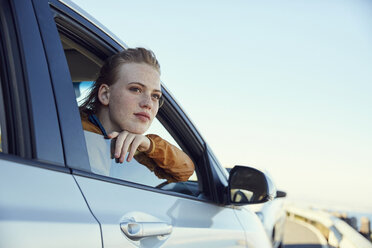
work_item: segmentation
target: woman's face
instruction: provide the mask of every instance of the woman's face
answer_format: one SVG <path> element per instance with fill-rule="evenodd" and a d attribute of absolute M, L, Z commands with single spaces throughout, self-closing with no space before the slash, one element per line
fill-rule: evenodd
<path fill-rule="evenodd" d="M 109 128 L 108 132 L 125 130 L 137 134 L 143 134 L 150 126 L 159 109 L 159 99 L 161 96 L 160 76 L 157 70 L 151 66 L 144 63 L 127 63 L 122 65 L 121 65 L 118 76 L 118 80 L 108 87 L 107 92 L 107 105 L 101 101 L 105 105 L 108 107 Z"/>

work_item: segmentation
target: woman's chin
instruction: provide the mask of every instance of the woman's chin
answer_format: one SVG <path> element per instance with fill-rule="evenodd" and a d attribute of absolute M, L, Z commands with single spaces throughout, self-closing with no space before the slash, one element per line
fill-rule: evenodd
<path fill-rule="evenodd" d="M 131 128 L 123 129 L 131 133 L 135 134 L 139 134 L 141 135 L 145 133 L 148 129 L 148 127 L 133 127 L 135 128 Z"/>
<path fill-rule="evenodd" d="M 120 126 L 121 130 L 125 130 L 131 133 L 136 134 L 141 134 L 141 135 L 145 133 L 149 128 L 151 124 L 151 122 L 144 123 L 140 122 L 126 122 L 121 124 Z"/>

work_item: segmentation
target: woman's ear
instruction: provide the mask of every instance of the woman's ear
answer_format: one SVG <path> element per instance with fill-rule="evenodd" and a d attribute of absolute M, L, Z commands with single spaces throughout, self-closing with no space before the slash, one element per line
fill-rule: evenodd
<path fill-rule="evenodd" d="M 109 86 L 106 84 L 101 84 L 98 91 L 98 98 L 102 105 L 107 106 L 109 103 L 110 94 L 109 90 Z"/>

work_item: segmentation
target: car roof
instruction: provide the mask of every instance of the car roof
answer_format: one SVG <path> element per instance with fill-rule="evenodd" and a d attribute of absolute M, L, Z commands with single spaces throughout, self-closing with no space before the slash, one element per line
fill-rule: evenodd
<path fill-rule="evenodd" d="M 107 28 L 92 16 L 71 0 L 57 0 L 80 15 L 110 37 L 111 38 L 114 40 L 121 46 L 125 49 L 129 48 L 128 47 L 123 41 L 114 34 Z"/>

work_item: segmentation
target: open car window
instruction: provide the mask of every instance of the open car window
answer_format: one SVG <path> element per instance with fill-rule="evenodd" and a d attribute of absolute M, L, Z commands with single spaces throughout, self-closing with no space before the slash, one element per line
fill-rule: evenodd
<path fill-rule="evenodd" d="M 195 196 L 198 196 L 199 192 L 196 172 L 189 178 L 189 182 L 167 183 L 166 179 L 159 178 L 153 173 L 154 165 L 150 163 L 140 154 L 138 154 L 129 162 L 125 160 L 123 163 L 119 163 L 112 155 L 115 140 L 105 139 L 102 135 L 87 131 L 84 131 L 90 163 L 91 171 L 96 174 L 132 182 L 169 191 L 174 191 Z M 149 134 L 157 134 L 171 144 L 182 150 L 181 148 L 160 122 L 160 121 L 155 118 L 150 128 L 146 133 Z M 75 82 L 75 92 L 78 105 L 81 105 L 89 91 L 93 83 L 85 81 L 80 83 Z"/>
<path fill-rule="evenodd" d="M 90 172 L 98 175 L 143 185 L 168 191 L 171 191 L 198 197 L 200 193 L 198 178 L 196 172 L 191 176 L 188 182 L 168 183 L 166 179 L 160 178 L 155 174 L 154 165 L 150 164 L 141 158 L 141 154 L 137 155 L 131 162 L 118 163 L 112 156 L 112 152 L 113 140 L 106 139 L 101 135 L 92 132 L 84 131 L 85 141 L 88 153 L 90 165 Z M 77 106 L 81 105 L 95 80 L 104 61 L 110 54 L 104 56 L 106 51 L 99 52 L 98 48 L 91 44 L 87 44 L 87 40 L 80 40 L 64 27 L 63 23 L 57 23 L 58 28 L 61 41 L 65 54 L 76 96 Z M 159 120 L 155 119 L 147 133 L 150 133 L 158 135 L 173 145 L 182 150 L 181 146 L 177 143 L 173 137 Z"/>

